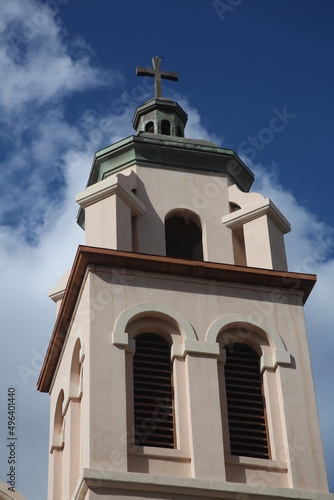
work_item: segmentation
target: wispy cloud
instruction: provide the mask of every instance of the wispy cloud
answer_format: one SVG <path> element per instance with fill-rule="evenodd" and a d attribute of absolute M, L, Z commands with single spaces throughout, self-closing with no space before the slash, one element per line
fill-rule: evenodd
<path fill-rule="evenodd" d="M 0 63 L 6 78 L 2 80 L 0 102 L 3 112 L 8 113 L 19 112 L 23 106 L 32 105 L 42 105 L 51 101 L 65 96 L 73 92 L 83 91 L 103 84 L 106 80 L 103 70 L 91 62 L 92 51 L 88 45 L 80 38 L 74 40 L 71 44 L 65 43 L 64 36 L 58 18 L 52 15 L 52 11 L 41 3 L 35 2 L 21 2 L 17 0 L 1 3 L 2 19 L 0 26 L 0 33 L 2 41 L 0 52 Z"/>
<path fill-rule="evenodd" d="M 334 416 L 334 405 L 330 381 L 334 379 L 334 370 L 332 360 L 332 354 L 334 350 L 334 337 L 333 333 L 334 315 L 333 305 L 334 287 L 334 260 L 333 256 L 334 242 L 334 228 L 318 218 L 315 214 L 299 203 L 295 196 L 279 183 L 278 168 L 271 166 L 266 168 L 261 165 L 252 164 L 245 159 L 255 174 L 255 182 L 254 189 L 267 197 L 271 198 L 291 223 L 292 231 L 285 237 L 288 261 L 290 270 L 306 273 L 313 273 L 317 275 L 317 283 L 308 300 L 305 309 L 306 323 L 318 406 L 328 473 L 334 470 L 334 447 L 333 440 L 328 438 L 332 433 L 332 424 Z M 332 472 L 329 476 L 331 492 L 334 488 L 334 480 Z"/>
<path fill-rule="evenodd" d="M 328 260 L 334 251 L 334 229 L 323 221 L 319 220 L 316 214 L 312 212 L 298 202 L 294 195 L 286 188 L 281 185 L 279 181 L 278 174 L 279 169 L 272 165 L 266 168 L 261 165 L 253 163 L 245 158 L 246 163 L 248 164 L 255 174 L 255 183 L 253 189 L 272 199 L 288 219 L 292 227 L 292 231 L 285 238 L 287 250 L 289 266 L 291 270 L 303 272 L 315 272 L 315 268 Z"/>
<path fill-rule="evenodd" d="M 181 106 L 188 114 L 188 120 L 185 132 L 185 136 L 193 139 L 197 139 L 206 140 L 212 142 L 219 145 L 223 143 L 225 139 L 208 130 L 208 127 L 203 123 L 203 119 L 200 115 L 199 110 L 190 103 L 188 98 L 179 94 L 176 92 L 172 92 L 172 98 L 181 105 Z"/>
<path fill-rule="evenodd" d="M 0 181 L 1 191 L 0 220 L 2 227 L 0 238 L 8 246 L 13 238 L 22 238 L 35 245 L 43 232 L 48 229 L 54 218 L 59 216 L 61 209 L 59 202 L 65 198 L 68 185 L 68 173 L 72 167 L 68 162 L 71 151 L 84 151 L 91 141 L 85 117 L 78 117 L 76 121 L 66 118 L 68 97 L 107 84 L 111 86 L 122 79 L 118 71 L 108 72 L 92 62 L 93 56 L 91 48 L 80 38 L 68 42 L 58 19 L 46 5 L 32 1 L 23 3 L 17 0 L 1 3 L 2 14 L 0 26 L 0 65 L 5 76 L 2 80 L 0 90 L 0 144 L 3 155 L 0 162 Z"/>
<path fill-rule="evenodd" d="M 95 151 L 133 133 L 131 122 L 136 106 L 152 96 L 151 83 L 143 81 L 130 91 L 118 91 L 109 108 L 101 112 L 89 108 L 82 114 L 70 119 L 67 112 L 68 97 L 100 87 L 101 82 L 120 83 L 122 78 L 117 71 L 108 73 L 96 63 L 91 49 L 83 39 L 68 40 L 56 16 L 41 14 L 38 2 L 1 1 L 0 30 L 0 65 L 5 75 L 0 87 L 0 146 L 4 145 L 0 165 L 0 264 L 6 292 L 2 299 L 2 348 L 6 355 L 2 362 L 1 394 L 5 394 L 5 384 L 14 384 L 19 388 L 20 428 L 20 464 L 31 464 L 20 469 L 21 480 L 33 489 L 37 470 L 46 479 L 46 461 L 48 442 L 48 397 L 37 394 L 35 386 L 46 345 L 53 326 L 55 308 L 47 296 L 47 291 L 71 265 L 78 244 L 83 242 L 84 234 L 75 223 L 77 208 L 74 195 L 84 188 Z M 292 232 L 286 239 L 290 270 L 318 273 L 318 283 L 307 304 L 306 309 L 312 358 L 328 466 L 334 468 L 334 452 L 326 438 L 331 435 L 334 409 L 328 381 L 333 378 L 331 354 L 334 342 L 331 332 L 334 321 L 331 302 L 334 292 L 333 229 L 300 204 L 291 192 L 281 185 L 275 170 L 246 161 L 256 174 L 255 189 L 273 200 L 292 223 Z M 186 137 L 206 139 L 219 144 L 224 140 L 209 132 L 200 114 L 184 96 L 178 96 L 177 100 L 189 115 Z M 23 381 L 18 366 L 27 369 L 27 385 Z M 3 461 L 4 457 L 0 456 L 0 470 L 6 470 Z M 5 424 L 0 415 L 0 425 L 4 430 Z M 31 407 L 35 410 L 29 412 L 24 409 Z M 44 492 L 45 482 L 40 491 Z"/>

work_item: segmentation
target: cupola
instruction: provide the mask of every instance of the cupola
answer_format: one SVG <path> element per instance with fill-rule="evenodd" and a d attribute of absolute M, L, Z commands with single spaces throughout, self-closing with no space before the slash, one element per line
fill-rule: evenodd
<path fill-rule="evenodd" d="M 156 98 L 146 102 L 137 108 L 133 120 L 133 126 L 137 133 L 146 132 L 157 134 L 167 135 L 177 137 L 184 137 L 184 131 L 187 120 L 187 115 L 178 103 L 170 99 L 164 98 Z"/>
<path fill-rule="evenodd" d="M 178 103 L 168 98 L 163 98 L 161 90 L 161 78 L 174 81 L 178 81 L 178 74 L 174 72 L 161 71 L 160 67 L 161 63 L 161 58 L 157 56 L 152 58 L 153 69 L 147 68 L 137 67 L 136 74 L 139 76 L 150 76 L 155 78 L 155 98 L 148 101 L 137 108 L 133 120 L 133 126 L 137 133 L 145 132 L 178 137 L 184 137 L 184 131 L 187 120 L 187 115 Z"/>

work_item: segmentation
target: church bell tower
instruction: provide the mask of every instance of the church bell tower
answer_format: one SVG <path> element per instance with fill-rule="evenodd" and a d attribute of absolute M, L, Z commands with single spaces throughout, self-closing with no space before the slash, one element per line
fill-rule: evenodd
<path fill-rule="evenodd" d="M 160 70 L 161 58 L 153 57 L 153 69 L 137 67 L 137 74 L 155 78 L 155 97 L 137 108 L 133 121 L 136 134 L 96 152 L 86 189 L 76 197 L 79 208 L 78 222 L 85 232 L 85 245 L 79 247 L 71 270 L 49 294 L 58 307 L 55 326 L 38 382 L 38 391 L 49 392 L 51 398 L 48 500 L 133 499 L 228 499 L 232 500 L 277 499 L 334 500 L 328 488 L 308 348 L 303 307 L 315 283 L 315 276 L 288 271 L 283 235 L 290 231 L 290 224 L 271 200 L 250 191 L 254 175 L 234 151 L 206 141 L 185 138 L 187 114 L 175 101 L 162 97 L 161 79 L 177 80 L 177 74 Z"/>

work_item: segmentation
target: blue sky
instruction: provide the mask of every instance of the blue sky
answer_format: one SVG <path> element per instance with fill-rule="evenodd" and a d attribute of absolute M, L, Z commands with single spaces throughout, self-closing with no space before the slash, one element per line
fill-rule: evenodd
<path fill-rule="evenodd" d="M 55 318 L 55 307 L 46 294 L 72 264 L 77 245 L 84 242 L 84 234 L 76 225 L 75 193 L 84 190 L 95 151 L 133 133 L 131 122 L 136 106 L 153 96 L 153 81 L 135 76 L 136 65 L 151 66 L 152 55 L 163 56 L 162 69 L 179 72 L 179 83 L 163 82 L 163 95 L 177 99 L 190 116 L 185 135 L 212 140 L 239 153 L 256 175 L 254 189 L 272 198 L 292 224 L 292 232 L 286 239 L 290 270 L 318 273 L 318 282 L 306 308 L 311 356 L 330 487 L 334 491 L 334 445 L 332 423 L 334 419 L 332 350 L 334 346 L 333 323 L 334 241 L 332 144 L 333 94 L 334 2 L 330 0 L 228 0 L 217 2 L 206 0 L 156 2 L 129 0 L 60 0 L 38 1 L 0 0 L 0 68 L 2 77 L 0 87 L 0 262 L 2 283 L 0 409 L 0 479 L 4 479 L 7 470 L 6 439 L 6 390 L 14 385 L 17 391 L 18 433 L 18 456 L 17 487 L 28 499 L 43 500 L 46 496 L 49 415 L 49 396 L 36 392 L 36 381 Z"/>

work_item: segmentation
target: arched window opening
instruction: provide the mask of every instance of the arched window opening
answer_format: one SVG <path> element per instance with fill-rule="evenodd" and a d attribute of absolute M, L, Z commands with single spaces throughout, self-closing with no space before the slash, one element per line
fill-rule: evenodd
<path fill-rule="evenodd" d="M 230 202 L 229 205 L 230 209 L 230 213 L 232 213 L 241 209 L 240 205 L 236 204 L 238 203 Z"/>
<path fill-rule="evenodd" d="M 60 436 L 62 435 L 63 425 L 63 416 L 62 411 L 64 399 L 64 392 L 62 389 L 58 397 L 55 410 L 54 425 L 54 434 Z"/>
<path fill-rule="evenodd" d="M 80 372 L 81 368 L 80 359 L 80 355 L 81 343 L 79 338 L 76 342 L 73 352 L 71 365 L 70 380 L 70 385 L 73 386 L 79 386 L 80 380 Z"/>
<path fill-rule="evenodd" d="M 149 121 L 145 126 L 145 131 L 150 133 L 154 133 L 154 123 L 153 121 Z"/>
<path fill-rule="evenodd" d="M 162 120 L 161 125 L 161 133 L 164 135 L 170 135 L 170 122 L 167 120 Z"/>
<path fill-rule="evenodd" d="M 135 440 L 135 444 L 141 446 L 146 446 L 170 448 L 174 448 L 174 423 L 173 404 L 172 381 L 172 373 L 170 357 L 170 346 L 163 338 L 156 334 L 148 333 L 143 333 L 135 338 L 136 346 L 133 362 L 134 406 Z"/>
<path fill-rule="evenodd" d="M 231 454 L 234 455 L 269 459 L 269 449 L 266 420 L 264 399 L 262 387 L 262 381 L 259 364 L 259 358 L 256 352 L 247 345 L 238 343 L 226 345 L 225 381 Z"/>
<path fill-rule="evenodd" d="M 177 129 L 177 137 L 183 137 L 183 133 L 182 129 L 178 124 Z"/>
<path fill-rule="evenodd" d="M 167 219 L 165 223 L 166 252 L 166 256 L 176 258 L 196 260 L 203 260 L 202 232 L 200 227 L 188 217 L 179 216 L 175 216 Z"/>

